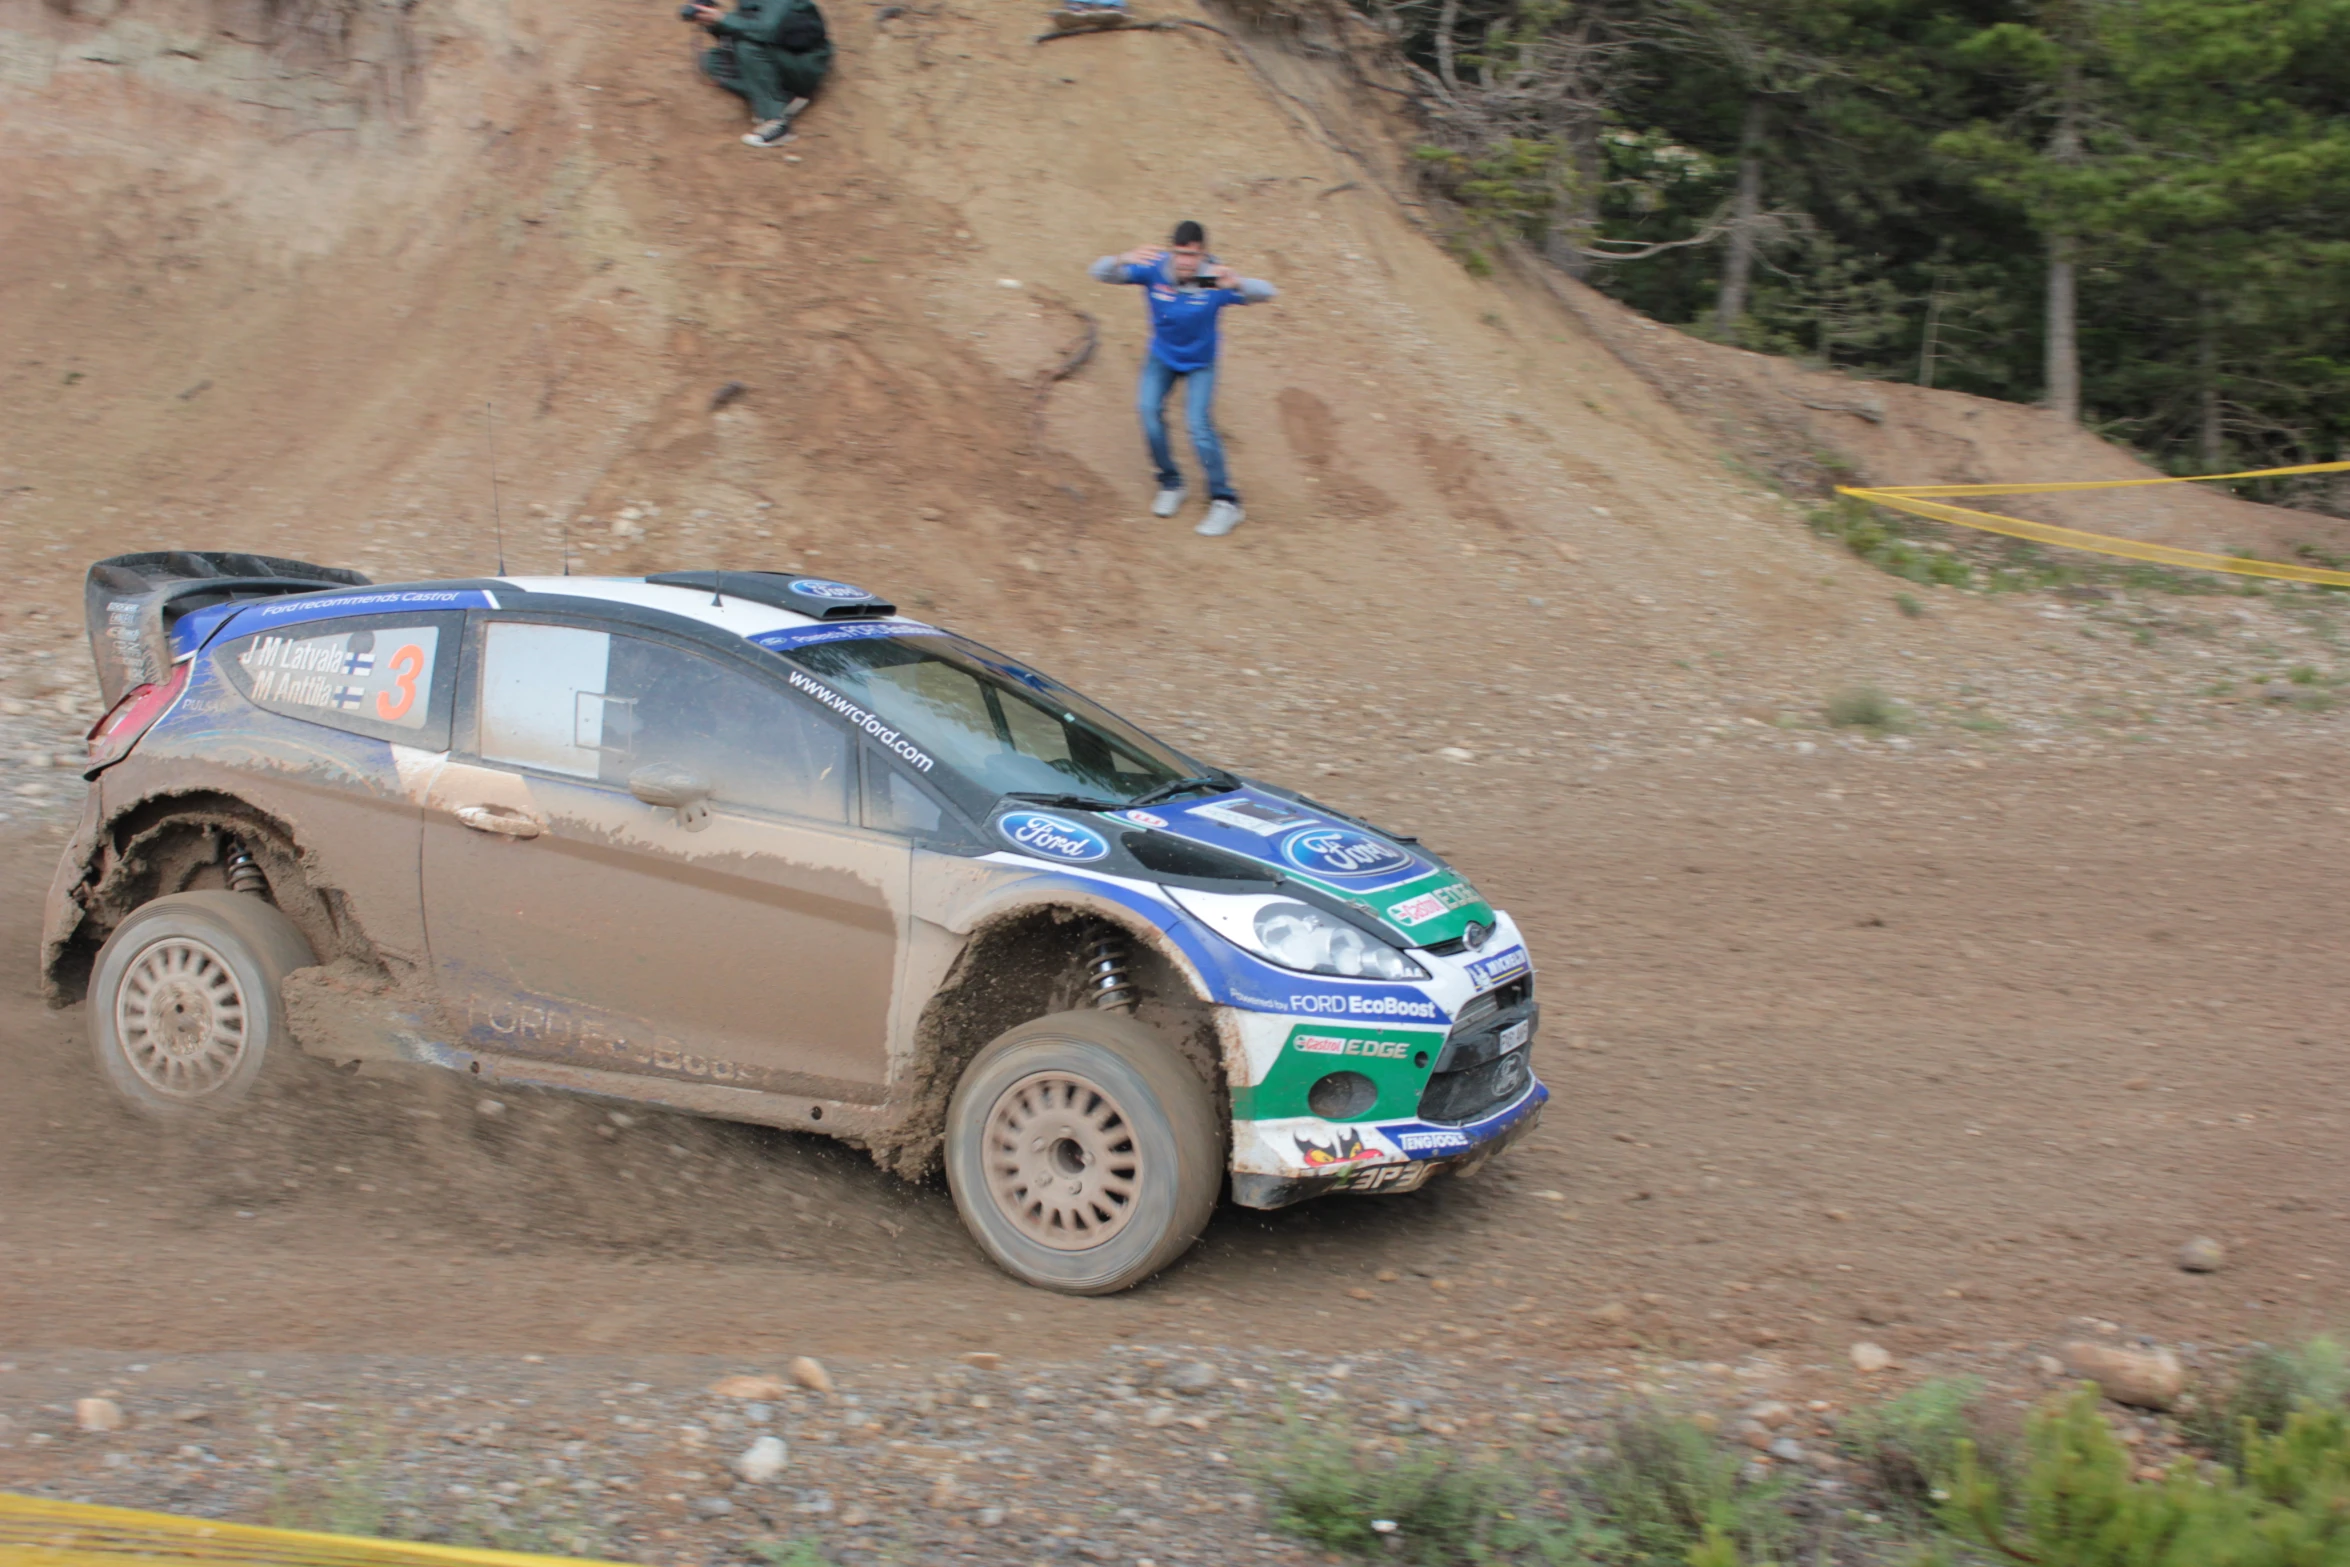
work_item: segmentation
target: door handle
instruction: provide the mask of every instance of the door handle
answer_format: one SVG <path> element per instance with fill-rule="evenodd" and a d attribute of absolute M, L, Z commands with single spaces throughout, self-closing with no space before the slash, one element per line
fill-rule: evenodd
<path fill-rule="evenodd" d="M 494 807 L 470 804 L 457 806 L 455 813 L 461 823 L 474 830 L 521 839 L 535 838 L 544 831 L 543 825 L 533 818 Z"/>

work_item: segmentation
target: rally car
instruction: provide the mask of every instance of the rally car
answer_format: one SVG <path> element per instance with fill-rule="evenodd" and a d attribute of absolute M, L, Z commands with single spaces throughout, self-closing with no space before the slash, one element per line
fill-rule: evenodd
<path fill-rule="evenodd" d="M 1196 760 L 1042 673 L 841 582 L 780 573 L 684 571 L 637 578 L 517 577 L 375 586 L 354 572 L 244 553 L 151 552 L 99 562 L 87 577 L 88 622 L 108 712 L 89 734 L 88 799 L 47 901 L 43 969 L 55 1004 L 84 1000 L 101 1070 L 131 1106 L 164 1117 L 219 1110 L 308 1057 L 375 1071 L 400 1062 L 841 1137 L 911 1179 L 940 1165 L 977 1244 L 1020 1280 L 1078 1294 L 1130 1287 L 1188 1249 L 1220 1197 L 1266 1209 L 1325 1193 L 1398 1193 L 1481 1164 L 1533 1126 L 1548 1095 L 1529 1065 L 1537 1014 L 1529 955 L 1513 922 L 1422 845 L 1280 788 Z"/>

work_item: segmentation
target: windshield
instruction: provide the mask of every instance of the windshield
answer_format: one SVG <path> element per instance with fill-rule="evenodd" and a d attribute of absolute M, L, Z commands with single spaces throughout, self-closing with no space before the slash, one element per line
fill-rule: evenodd
<path fill-rule="evenodd" d="M 822 678 L 841 696 L 864 708 L 954 773 L 994 795 L 1075 796 L 1120 806 L 1203 771 L 1179 753 L 1050 678 L 958 637 L 932 634 L 907 637 L 861 637 L 778 649 L 784 657 Z"/>

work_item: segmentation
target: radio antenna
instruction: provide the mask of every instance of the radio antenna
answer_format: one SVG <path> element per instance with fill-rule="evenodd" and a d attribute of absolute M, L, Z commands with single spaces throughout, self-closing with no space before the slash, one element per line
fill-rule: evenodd
<path fill-rule="evenodd" d="M 490 485 L 492 493 L 497 560 L 497 575 L 504 577 L 506 570 L 503 553 L 502 514 L 500 509 L 494 437 L 494 402 L 485 401 L 485 427 L 487 434 Z"/>

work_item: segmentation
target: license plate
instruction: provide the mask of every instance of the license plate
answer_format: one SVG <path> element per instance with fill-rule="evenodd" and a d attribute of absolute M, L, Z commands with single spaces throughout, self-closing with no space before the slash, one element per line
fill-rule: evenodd
<path fill-rule="evenodd" d="M 1515 1050 L 1526 1043 L 1530 1037 L 1533 1024 L 1531 1019 L 1524 1019 L 1509 1025 L 1500 1032 L 1499 1040 L 1503 1053 Z"/>

